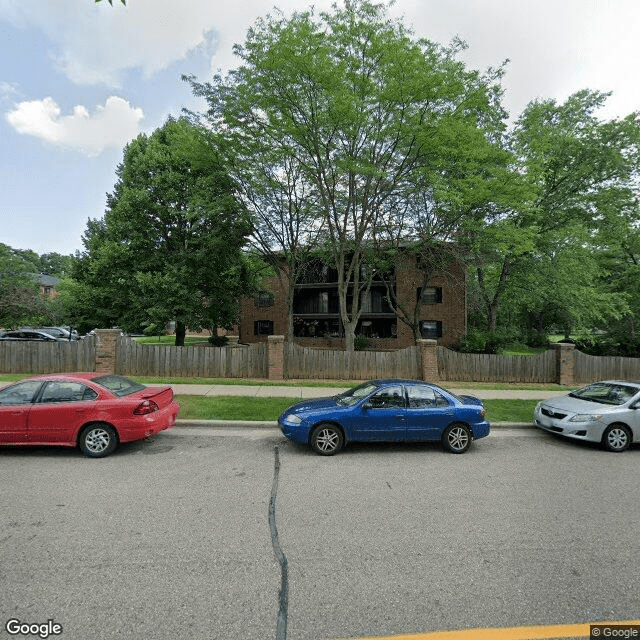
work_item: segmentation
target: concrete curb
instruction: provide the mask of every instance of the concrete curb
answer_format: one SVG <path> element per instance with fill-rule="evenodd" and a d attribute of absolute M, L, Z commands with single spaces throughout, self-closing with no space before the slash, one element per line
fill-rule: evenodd
<path fill-rule="evenodd" d="M 203 428 L 210 428 L 221 429 L 228 428 L 235 429 L 239 428 L 256 429 L 270 429 L 278 428 L 278 421 L 247 421 L 215 420 L 185 420 L 176 420 L 176 427 Z M 492 429 L 531 429 L 536 427 L 533 423 L 520 423 L 499 422 L 490 424 Z"/>

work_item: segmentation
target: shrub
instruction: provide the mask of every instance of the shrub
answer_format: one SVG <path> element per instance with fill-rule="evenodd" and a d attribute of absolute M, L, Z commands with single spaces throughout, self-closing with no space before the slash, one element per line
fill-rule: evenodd
<path fill-rule="evenodd" d="M 369 340 L 364 336 L 355 336 L 354 341 L 354 351 L 360 351 L 366 349 L 369 345 Z"/>
<path fill-rule="evenodd" d="M 226 336 L 213 335 L 208 338 L 208 342 L 212 345 L 218 347 L 223 347 L 227 345 L 229 341 L 228 337 Z"/>

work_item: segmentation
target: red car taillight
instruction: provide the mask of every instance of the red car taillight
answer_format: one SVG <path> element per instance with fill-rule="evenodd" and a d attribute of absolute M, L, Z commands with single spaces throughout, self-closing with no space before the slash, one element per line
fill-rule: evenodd
<path fill-rule="evenodd" d="M 154 401 L 145 400 L 133 411 L 134 415 L 144 415 L 155 412 L 160 410 L 158 406 Z"/>

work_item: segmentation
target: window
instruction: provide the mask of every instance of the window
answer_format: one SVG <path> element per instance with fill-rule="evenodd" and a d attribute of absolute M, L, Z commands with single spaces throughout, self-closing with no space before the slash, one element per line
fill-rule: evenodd
<path fill-rule="evenodd" d="M 259 336 L 264 335 L 274 335 L 274 325 L 273 321 L 267 320 L 259 320 L 254 322 L 254 334 Z"/>
<path fill-rule="evenodd" d="M 373 318 L 373 319 L 360 320 L 356 329 L 356 335 L 360 335 L 369 338 L 397 338 L 397 320 L 394 318 Z"/>
<path fill-rule="evenodd" d="M 5 388 L 0 391 L 0 405 L 19 405 L 30 404 L 42 385 L 42 381 L 27 381 L 10 386 Z"/>
<path fill-rule="evenodd" d="M 256 308 L 261 308 L 270 307 L 274 305 L 274 298 L 273 294 L 267 292 L 263 292 L 255 296 L 254 301 Z"/>
<path fill-rule="evenodd" d="M 98 394 L 92 389 L 80 383 L 63 381 L 55 381 L 47 383 L 40 399 L 40 403 L 75 402 L 85 400 L 95 400 Z"/>
<path fill-rule="evenodd" d="M 420 324 L 421 334 L 423 338 L 431 339 L 435 339 L 440 337 L 443 335 L 442 330 L 442 321 L 422 321 Z"/>
<path fill-rule="evenodd" d="M 408 386 L 408 393 L 409 409 L 422 409 L 438 407 L 445 407 L 449 405 L 449 402 L 439 393 L 430 387 L 423 385 Z"/>
<path fill-rule="evenodd" d="M 435 304 L 442 303 L 442 287 L 425 287 L 418 290 L 418 294 L 421 299 L 423 304 Z"/>
<path fill-rule="evenodd" d="M 404 392 L 402 386 L 388 386 L 375 393 L 370 397 L 369 401 L 373 408 L 405 408 L 405 403 Z"/>

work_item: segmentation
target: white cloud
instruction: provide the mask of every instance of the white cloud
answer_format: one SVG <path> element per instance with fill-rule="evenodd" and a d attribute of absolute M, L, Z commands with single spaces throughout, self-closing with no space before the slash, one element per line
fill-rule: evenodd
<path fill-rule="evenodd" d="M 168 67 L 197 49 L 209 57 L 213 68 L 228 68 L 237 63 L 231 51 L 234 44 L 244 42 L 247 30 L 258 17 L 272 11 L 275 4 L 287 11 L 306 8 L 306 4 L 296 0 L 246 0 L 234 3 L 225 3 L 215 0 L 131 0 L 124 8 L 119 1 L 110 6 L 106 1 L 96 4 L 91 0 L 67 0 L 63 3 L 39 0 L 0 0 L 0 19 L 4 18 L 21 28 L 34 27 L 46 35 L 50 44 L 50 56 L 69 79 L 78 84 L 93 85 L 121 86 L 126 70 L 140 69 L 147 77 Z M 316 0 L 317 7 L 329 7 L 332 0 Z"/>
<path fill-rule="evenodd" d="M 6 118 L 10 125 L 20 133 L 33 136 L 55 145 L 79 151 L 89 156 L 96 156 L 108 148 L 120 148 L 138 135 L 140 131 L 140 122 L 144 116 L 142 109 L 132 107 L 126 100 L 113 96 L 107 99 L 104 106 L 98 106 L 92 115 L 85 106 L 79 105 L 75 106 L 71 115 L 63 115 L 60 107 L 50 96 L 42 100 L 25 101 L 18 104 L 15 109 L 6 114 Z"/>

